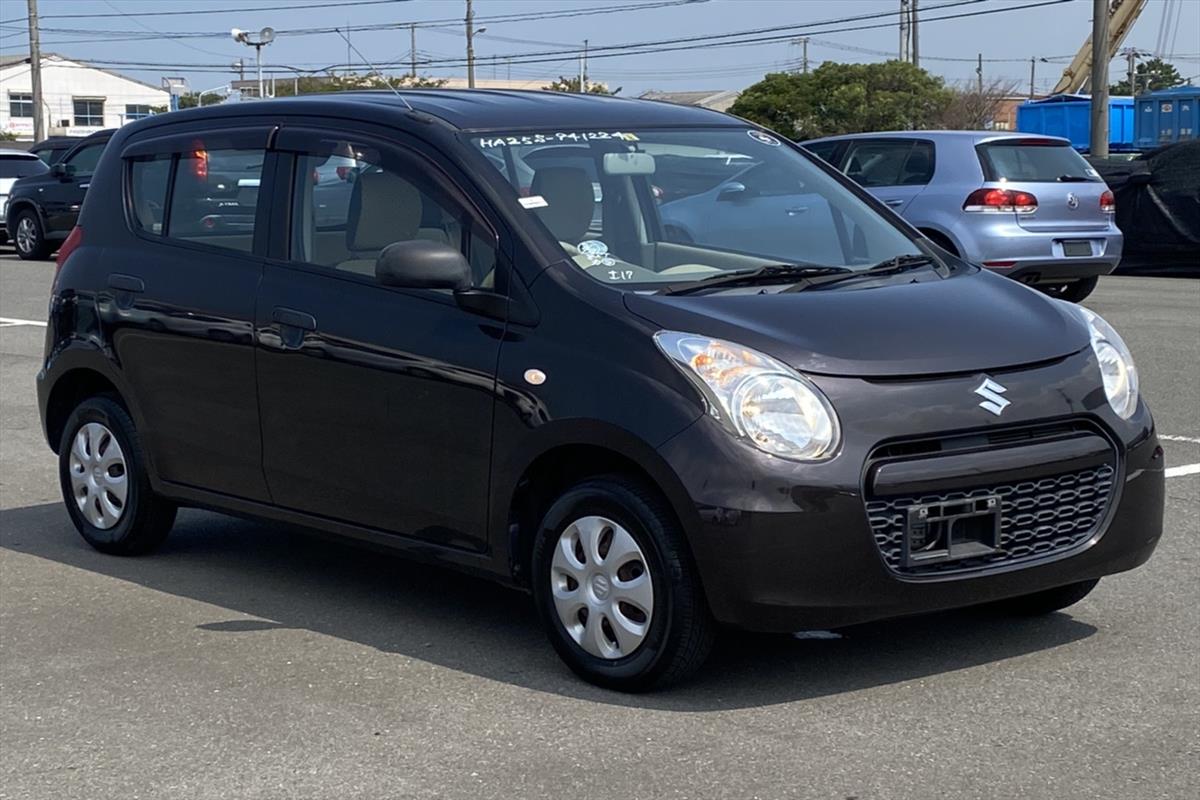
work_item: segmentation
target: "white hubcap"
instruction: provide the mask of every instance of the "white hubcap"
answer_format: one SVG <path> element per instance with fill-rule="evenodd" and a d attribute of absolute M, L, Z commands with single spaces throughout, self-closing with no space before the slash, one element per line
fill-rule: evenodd
<path fill-rule="evenodd" d="M 126 464 L 122 450 L 110 430 L 100 423 L 87 423 L 79 429 L 74 439 L 69 457 L 69 471 L 74 499 L 80 511 L 91 525 L 101 529 L 109 529 L 119 522 L 124 512 L 128 489 L 128 478 Z"/>
<path fill-rule="evenodd" d="M 642 644 L 652 622 L 654 605 L 653 588 L 644 555 L 634 538 L 620 525 L 604 517 L 588 516 L 571 523 L 559 537 L 551 564 L 550 577 L 552 595 L 558 616 L 567 633 L 589 654 L 606 659 L 615 659 L 630 655 Z"/>

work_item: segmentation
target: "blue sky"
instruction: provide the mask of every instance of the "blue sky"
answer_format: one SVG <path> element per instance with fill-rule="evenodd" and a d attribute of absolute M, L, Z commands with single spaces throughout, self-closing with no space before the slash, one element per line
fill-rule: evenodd
<path fill-rule="evenodd" d="M 462 22 L 466 0 L 416 0 L 343 7 L 333 0 L 39 0 L 43 26 L 43 49 L 83 60 L 206 66 L 110 67 L 157 85 L 162 75 L 186 75 L 194 91 L 219 85 L 234 77 L 227 65 L 240 57 L 252 64 L 254 51 L 231 40 L 224 32 L 233 27 L 256 30 L 268 24 L 282 31 L 327 26 L 361 26 L 442 20 L 456 21 L 416 29 L 419 60 L 462 58 L 465 48 Z M 539 78 L 578 73 L 578 57 L 571 53 L 546 56 L 544 63 L 520 63 L 523 54 L 579 48 L 585 38 L 591 47 L 808 23 L 894 11 L 899 0 L 717 0 L 634 10 L 612 10 L 640 3 L 656 5 L 664 0 L 475 0 L 475 15 L 487 30 L 476 38 L 477 77 Z M 990 0 L 937 13 L 936 7 L 956 0 L 920 0 L 925 21 L 921 27 L 922 66 L 952 81 L 974 80 L 976 53 L 983 53 L 985 78 L 1009 78 L 1024 91 L 1028 86 L 1030 56 L 1056 58 L 1057 62 L 1037 64 L 1038 89 L 1047 90 L 1089 33 L 1092 2 L 1088 0 L 938 22 L 931 17 L 1023 4 L 1037 0 Z M 783 41 L 740 47 L 702 48 L 589 60 L 589 76 L 634 95 L 648 89 L 676 90 L 742 88 L 768 72 L 794 67 L 800 56 L 799 45 Z M 897 49 L 898 31 L 890 27 L 849 32 L 810 32 L 809 61 L 881 61 Z M 310 70 L 347 62 L 347 45 L 335 32 L 306 35 L 282 33 L 264 52 L 266 62 Z M 1178 32 L 1168 32 L 1165 50 L 1174 42 L 1175 62 L 1183 76 L 1200 76 L 1200 0 L 1174 0 L 1180 10 Z M 374 63 L 407 63 L 410 51 L 409 30 L 350 31 L 354 46 Z M 0 0 L 0 54 L 25 52 L 24 0 Z M 1155 50 L 1168 0 L 1151 0 L 1125 43 L 1144 50 Z M 604 13 L 508 22 L 487 19 L 510 14 L 597 11 Z M 422 66 L 420 72 L 437 76 L 465 74 L 465 68 Z M 205 9 L 207 13 L 182 16 L 145 16 L 146 12 Z M 155 33 L 214 34 L 182 39 L 160 39 Z M 229 11 L 259 6 L 289 6 L 288 10 Z M 62 18 L 69 14 L 108 14 L 103 18 Z M 1123 73 L 1124 60 L 1111 64 L 1114 78 Z M 895 18 L 859 21 L 855 26 L 892 22 Z"/>

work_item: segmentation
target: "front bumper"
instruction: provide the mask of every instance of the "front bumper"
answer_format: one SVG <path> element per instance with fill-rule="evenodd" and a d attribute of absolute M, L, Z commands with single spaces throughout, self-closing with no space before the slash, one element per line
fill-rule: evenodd
<path fill-rule="evenodd" d="M 844 437 L 842 450 L 834 460 L 820 465 L 797 464 L 766 456 L 733 439 L 714 423 L 705 418 L 663 446 L 661 453 L 675 468 L 696 505 L 695 513 L 685 524 L 712 612 L 721 623 L 754 630 L 781 631 L 832 627 L 977 604 L 1022 595 L 1130 569 L 1148 560 L 1161 534 L 1164 491 L 1163 457 L 1144 403 L 1131 421 L 1120 420 L 1109 412 L 1102 391 L 1083 391 L 1098 379 L 1082 354 L 1055 364 L 1014 374 L 993 374 L 1009 388 L 1014 419 L 991 423 L 971 401 L 977 375 L 888 384 L 846 379 L 817 379 L 841 413 Z M 957 573 L 903 575 L 885 563 L 869 522 L 864 497 L 868 459 L 878 444 L 898 437 L 948 431 L 1001 431 L 1036 422 L 1040 410 L 1044 419 L 1082 420 L 1109 434 L 1115 461 L 1113 494 L 1105 516 L 1088 539 L 1062 550 Z M 989 483 L 995 453 L 984 448 L 965 470 Z M 945 400 L 966 388 L 965 408 L 958 412 Z M 1030 396 L 1039 398 L 1022 416 L 1020 399 Z M 1003 478 L 1013 479 L 1011 458 Z"/>

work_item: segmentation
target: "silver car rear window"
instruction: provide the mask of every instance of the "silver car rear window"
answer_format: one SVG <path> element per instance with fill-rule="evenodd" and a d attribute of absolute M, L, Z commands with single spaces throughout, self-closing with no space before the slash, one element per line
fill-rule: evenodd
<path fill-rule="evenodd" d="M 990 181 L 1029 182 L 1050 182 L 1101 181 L 1100 177 L 1070 145 L 1049 140 L 1027 139 L 1015 139 L 980 144 L 977 148 L 986 179 Z"/>

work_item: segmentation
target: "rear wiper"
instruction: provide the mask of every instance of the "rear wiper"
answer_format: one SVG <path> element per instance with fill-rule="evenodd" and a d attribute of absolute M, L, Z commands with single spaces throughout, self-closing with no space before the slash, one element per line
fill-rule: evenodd
<path fill-rule="evenodd" d="M 821 276 L 844 275 L 853 272 L 852 268 L 825 265 L 802 263 L 776 264 L 724 273 L 684 284 L 678 284 L 665 287 L 658 293 L 669 295 L 681 295 L 718 287 L 746 286 L 764 283 L 784 282 Z"/>
<path fill-rule="evenodd" d="M 1092 182 L 1093 179 L 1085 176 L 1071 175 L 1060 175 L 1055 180 L 1059 182 Z"/>
<path fill-rule="evenodd" d="M 801 291 L 818 286 L 823 286 L 857 278 L 896 274 L 928 265 L 937 266 L 938 262 L 929 256 L 922 254 L 907 254 L 897 256 L 878 263 L 864 270 L 852 270 L 844 274 L 831 275 L 800 283 L 784 291 L 788 292 Z"/>

